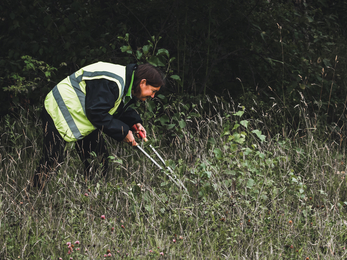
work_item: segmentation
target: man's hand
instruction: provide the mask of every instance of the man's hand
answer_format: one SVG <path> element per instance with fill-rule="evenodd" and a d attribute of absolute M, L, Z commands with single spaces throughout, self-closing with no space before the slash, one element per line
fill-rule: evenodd
<path fill-rule="evenodd" d="M 139 134 L 141 131 L 143 134 L 145 138 L 146 136 L 146 131 L 144 127 L 143 128 L 142 124 L 138 123 L 136 124 L 135 124 L 137 128 L 137 131 L 134 131 L 139 139 L 140 138 L 141 138 Z"/>
<path fill-rule="evenodd" d="M 123 140 L 123 142 L 127 143 L 132 146 L 137 146 L 137 144 L 134 138 L 132 131 L 129 130 L 128 134 L 127 135 Z"/>

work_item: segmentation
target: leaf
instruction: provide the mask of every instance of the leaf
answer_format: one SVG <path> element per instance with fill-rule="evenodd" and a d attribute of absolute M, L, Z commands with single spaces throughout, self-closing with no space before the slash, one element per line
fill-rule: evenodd
<path fill-rule="evenodd" d="M 141 51 L 137 50 L 136 52 L 136 56 L 139 61 L 143 55 L 143 53 Z"/>
<path fill-rule="evenodd" d="M 142 48 L 144 54 L 147 55 L 150 49 L 150 46 L 148 45 L 144 45 Z"/>
<path fill-rule="evenodd" d="M 166 125 L 169 121 L 169 117 L 166 115 L 164 115 L 160 117 L 159 120 L 162 125 Z"/>
<path fill-rule="evenodd" d="M 245 120 L 243 120 L 239 123 L 242 125 L 246 128 L 248 127 L 249 121 Z"/>
<path fill-rule="evenodd" d="M 225 173 L 229 175 L 235 176 L 236 174 L 237 173 L 233 170 L 226 170 Z"/>
<path fill-rule="evenodd" d="M 123 46 L 119 48 L 121 49 L 120 50 L 123 52 L 127 52 L 129 50 L 129 46 Z"/>
<path fill-rule="evenodd" d="M 166 49 L 159 49 L 157 53 L 157 55 L 166 55 L 169 59 L 169 51 Z"/>
<path fill-rule="evenodd" d="M 173 124 L 169 124 L 168 126 L 167 124 L 167 130 L 169 130 L 175 127 L 177 125 Z"/>
<path fill-rule="evenodd" d="M 181 78 L 177 75 L 172 75 L 169 77 L 175 80 L 181 81 Z"/>
<path fill-rule="evenodd" d="M 186 122 L 184 120 L 180 120 L 179 123 L 179 125 L 182 129 L 186 127 Z"/>
<path fill-rule="evenodd" d="M 247 182 L 247 188 L 252 188 L 254 185 L 255 181 L 253 179 L 249 179 Z"/>
<path fill-rule="evenodd" d="M 265 141 L 266 137 L 265 135 L 262 135 L 261 131 L 257 130 L 253 130 L 252 133 L 256 134 L 257 136 L 262 142 Z"/>
<path fill-rule="evenodd" d="M 163 94 L 160 94 L 156 95 L 158 98 L 163 100 L 164 98 L 165 100 L 165 96 Z"/>
<path fill-rule="evenodd" d="M 220 160 L 223 158 L 223 152 L 220 150 L 222 149 L 216 148 L 215 147 L 214 151 L 213 151 L 217 159 Z"/>
<path fill-rule="evenodd" d="M 241 117 L 244 113 L 244 111 L 239 111 L 237 112 L 232 115 L 237 116 Z"/>

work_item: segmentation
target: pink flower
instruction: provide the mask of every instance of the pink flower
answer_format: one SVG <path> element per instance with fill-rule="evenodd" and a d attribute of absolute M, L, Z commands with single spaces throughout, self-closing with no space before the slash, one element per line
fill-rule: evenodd
<path fill-rule="evenodd" d="M 63 260 L 60 256 L 59 260 Z"/>
<path fill-rule="evenodd" d="M 69 249 L 67 254 L 71 254 L 71 251 Z"/>
<path fill-rule="evenodd" d="M 87 197 L 89 196 L 88 193 L 83 194 Z"/>
<path fill-rule="evenodd" d="M 175 241 L 177 240 L 173 239 L 173 243 L 177 242 Z"/>
<path fill-rule="evenodd" d="M 80 248 L 75 249 L 78 251 L 80 251 Z"/>
<path fill-rule="evenodd" d="M 104 257 L 107 257 L 109 255 L 105 254 L 104 253 Z"/>
<path fill-rule="evenodd" d="M 164 253 L 162 252 L 160 252 L 160 255 L 164 256 Z"/>
<path fill-rule="evenodd" d="M 79 244 L 81 243 L 77 240 L 76 242 L 75 240 L 75 244 Z"/>
<path fill-rule="evenodd" d="M 71 246 L 71 242 L 67 242 L 66 244 L 68 247 Z"/>
<path fill-rule="evenodd" d="M 112 226 L 111 231 L 114 231 L 115 228 L 113 227 Z"/>
<path fill-rule="evenodd" d="M 121 228 L 125 229 L 124 225 L 121 225 Z"/>
<path fill-rule="evenodd" d="M 154 251 L 150 250 L 149 249 L 149 253 L 152 253 Z"/>
<path fill-rule="evenodd" d="M 104 220 L 105 219 L 105 215 L 101 215 L 101 219 Z"/>
<path fill-rule="evenodd" d="M 109 255 L 107 256 L 112 257 L 112 254 L 110 253 L 107 254 Z"/>

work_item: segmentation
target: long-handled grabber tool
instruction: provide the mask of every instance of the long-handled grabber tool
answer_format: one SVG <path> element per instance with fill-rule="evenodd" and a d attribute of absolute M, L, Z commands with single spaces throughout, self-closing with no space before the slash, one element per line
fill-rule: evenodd
<path fill-rule="evenodd" d="M 173 171 L 169 166 L 165 167 L 170 171 L 173 176 L 173 177 L 166 173 L 166 174 L 177 186 L 181 186 L 188 194 L 188 192 L 186 188 L 182 182 L 175 176 Z M 160 169 L 162 169 L 162 167 L 142 148 L 138 145 L 135 146 L 144 154 Z M 163 164 L 166 165 L 165 161 L 163 159 L 159 154 L 154 148 L 151 144 L 149 146 L 158 157 Z M 139 131 L 139 134 L 140 138 L 147 142 L 148 140 L 144 134 L 143 132 Z M 132 128 L 134 131 L 138 131 L 138 129 L 136 125 L 133 125 Z M 178 181 L 180 184 L 180 185 L 176 182 Z"/>

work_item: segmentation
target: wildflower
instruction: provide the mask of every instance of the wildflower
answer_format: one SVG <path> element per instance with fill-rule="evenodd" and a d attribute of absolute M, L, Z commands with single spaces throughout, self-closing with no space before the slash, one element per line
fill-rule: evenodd
<path fill-rule="evenodd" d="M 75 240 L 75 244 L 79 244 L 81 243 L 77 240 L 76 242 Z"/>
<path fill-rule="evenodd" d="M 80 251 L 80 248 L 75 249 L 78 251 Z"/>
<path fill-rule="evenodd" d="M 67 242 L 66 244 L 68 247 L 71 246 L 71 242 Z"/>
<path fill-rule="evenodd" d="M 114 231 L 115 228 L 113 227 L 112 226 L 111 231 Z"/>
<path fill-rule="evenodd" d="M 173 243 L 177 242 L 176 241 L 176 239 L 173 239 Z"/>
<path fill-rule="evenodd" d="M 293 222 L 292 220 L 289 220 L 289 221 L 290 226 Z"/>
<path fill-rule="evenodd" d="M 87 197 L 89 196 L 88 193 L 83 194 Z"/>
<path fill-rule="evenodd" d="M 105 219 L 105 215 L 101 215 L 101 219 L 104 220 Z"/>
<path fill-rule="evenodd" d="M 59 260 L 63 260 L 60 256 Z"/>
<path fill-rule="evenodd" d="M 160 252 L 160 255 L 164 256 L 164 253 L 162 252 Z"/>
<path fill-rule="evenodd" d="M 107 251 L 107 253 L 110 253 L 111 252 L 109 248 Z"/>
<path fill-rule="evenodd" d="M 112 257 L 112 254 L 110 253 L 109 252 L 107 256 Z"/>
<path fill-rule="evenodd" d="M 125 229 L 124 225 L 121 225 L 121 228 Z"/>
<path fill-rule="evenodd" d="M 107 257 L 107 254 L 104 254 L 104 257 Z"/>
<path fill-rule="evenodd" d="M 179 236 L 180 239 L 183 240 L 183 236 Z"/>
<path fill-rule="evenodd" d="M 149 253 L 152 253 L 154 251 L 150 250 L 149 249 Z"/>

